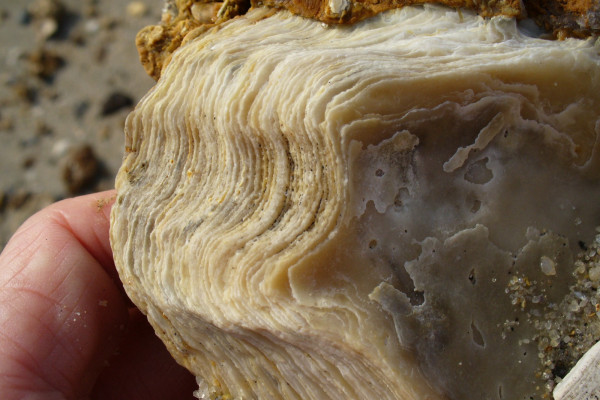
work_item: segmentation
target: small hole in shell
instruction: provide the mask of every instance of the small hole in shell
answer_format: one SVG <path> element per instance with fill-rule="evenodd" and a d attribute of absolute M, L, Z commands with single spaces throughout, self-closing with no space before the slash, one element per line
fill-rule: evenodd
<path fill-rule="evenodd" d="M 474 213 L 478 212 L 481 206 L 481 201 L 476 199 L 477 200 L 474 200 L 470 211 L 473 213 Z"/>
<path fill-rule="evenodd" d="M 469 274 L 468 278 L 472 285 L 474 285 L 476 284 L 476 280 L 474 268 L 473 270 L 472 268 Z"/>
<path fill-rule="evenodd" d="M 473 341 L 475 344 L 481 347 L 485 347 L 485 342 L 481 332 L 474 323 L 473 321 L 471 324 L 471 333 Z"/>

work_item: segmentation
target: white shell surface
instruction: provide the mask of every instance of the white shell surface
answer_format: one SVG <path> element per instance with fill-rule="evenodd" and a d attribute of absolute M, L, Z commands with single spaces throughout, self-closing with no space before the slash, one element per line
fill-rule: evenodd
<path fill-rule="evenodd" d="M 568 294 L 578 242 L 589 241 L 600 222 L 599 200 L 600 70 L 599 48 L 590 40 L 549 41 L 523 35 L 512 19 L 487 19 L 430 5 L 388 12 L 351 27 L 333 28 L 285 13 L 256 9 L 194 39 L 174 53 L 160 80 L 129 116 L 126 126 L 126 156 L 117 180 L 118 199 L 113 209 L 111 237 L 117 268 L 129 297 L 143 310 L 175 358 L 200 378 L 204 396 L 228 396 L 241 399 L 513 399 L 544 395 L 536 344 L 545 311 Z M 534 304 L 513 296 L 513 276 L 535 283 L 546 299 Z M 539 264 L 552 265 L 554 274 L 545 274 Z"/>
<path fill-rule="evenodd" d="M 553 392 L 554 400 L 594 400 L 600 398 L 600 342 L 592 347 L 578 362 L 576 365 L 556 387 Z"/>

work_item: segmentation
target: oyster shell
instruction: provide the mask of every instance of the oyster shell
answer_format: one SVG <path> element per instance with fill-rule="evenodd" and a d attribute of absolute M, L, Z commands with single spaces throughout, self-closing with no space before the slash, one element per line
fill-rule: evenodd
<path fill-rule="evenodd" d="M 238 399 L 517 399 L 549 395 L 554 383 L 539 355 L 555 344 L 551 331 L 577 329 L 588 339 L 600 332 L 597 317 L 550 319 L 569 305 L 574 286 L 588 280 L 592 266 L 582 255 L 582 247 L 593 240 L 600 218 L 600 55 L 594 40 L 549 41 L 528 35 L 509 17 L 484 18 L 438 6 L 393 9 L 352 26 L 334 28 L 287 13 L 258 8 L 198 35 L 174 52 L 159 81 L 126 120 L 126 155 L 117 179 L 118 198 L 111 215 L 111 239 L 117 267 L 129 297 L 144 312 L 175 358 L 199 378 L 201 398 L 227 396 Z M 583 272 L 573 275 L 577 259 Z"/>

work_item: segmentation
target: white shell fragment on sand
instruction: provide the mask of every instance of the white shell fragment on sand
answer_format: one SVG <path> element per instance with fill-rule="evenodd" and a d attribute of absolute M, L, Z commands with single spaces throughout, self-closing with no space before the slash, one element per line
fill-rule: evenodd
<path fill-rule="evenodd" d="M 111 219 L 111 241 L 119 274 L 131 299 L 144 312 L 174 357 L 197 376 L 201 386 L 198 397 L 245 399 L 346 399 L 459 400 L 540 398 L 551 393 L 553 370 L 573 360 L 540 357 L 540 347 L 558 349 L 581 318 L 561 318 L 561 305 L 585 316 L 593 301 L 587 294 L 570 290 L 593 267 L 579 254 L 593 240 L 600 217 L 600 55 L 593 40 L 550 41 L 524 35 L 513 20 L 500 17 L 489 20 L 439 7 L 427 6 L 390 11 L 350 27 L 330 27 L 283 12 L 255 9 L 202 34 L 176 50 L 158 82 L 126 120 L 126 155 L 117 179 L 118 196 Z M 600 329 L 594 313 L 586 329 Z"/>
<path fill-rule="evenodd" d="M 595 400 L 600 399 L 600 342 L 592 347 L 577 363 L 573 369 L 566 376 L 555 388 L 553 394 L 555 400 Z"/>

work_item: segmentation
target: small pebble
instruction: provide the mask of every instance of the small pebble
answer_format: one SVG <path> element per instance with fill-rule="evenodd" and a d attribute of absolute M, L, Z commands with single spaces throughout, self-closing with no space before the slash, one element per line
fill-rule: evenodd
<path fill-rule="evenodd" d="M 101 116 L 107 116 L 115 113 L 119 111 L 124 108 L 130 108 L 133 104 L 133 99 L 128 95 L 121 92 L 112 92 L 106 99 L 103 103 L 101 111 Z"/>
<path fill-rule="evenodd" d="M 148 8 L 146 4 L 144 2 L 140 1 L 133 1 L 128 4 L 126 10 L 128 15 L 132 17 L 141 17 L 145 16 L 148 12 Z"/>
<path fill-rule="evenodd" d="M 21 25 L 28 25 L 31 23 L 32 17 L 31 13 L 27 10 L 23 10 L 19 16 L 19 18 L 18 20 Z"/>
<path fill-rule="evenodd" d="M 90 19 L 85 23 L 84 28 L 86 33 L 90 34 L 94 34 L 100 31 L 100 24 L 99 20 L 94 18 L 95 19 Z"/>
<path fill-rule="evenodd" d="M 61 158 L 66 154 L 69 149 L 71 145 L 69 141 L 65 139 L 62 139 L 55 142 L 51 150 L 52 157 Z"/>
<path fill-rule="evenodd" d="M 37 160 L 33 157 L 28 157 L 24 159 L 22 163 L 22 167 L 25 169 L 29 169 L 35 165 L 36 161 Z"/>
<path fill-rule="evenodd" d="M 542 256 L 540 259 L 540 267 L 543 273 L 548 276 L 552 276 L 556 275 L 556 266 L 554 261 L 550 258 L 546 256 Z"/>
<path fill-rule="evenodd" d="M 17 99 L 26 103 L 31 104 L 35 103 L 38 97 L 38 91 L 37 89 L 26 84 L 22 82 L 18 82 L 12 86 L 14 94 Z"/>
<path fill-rule="evenodd" d="M 195 20 L 202 23 L 208 23 L 215 22 L 218 12 L 222 3 L 194 3 L 191 7 L 191 13 Z"/>
<path fill-rule="evenodd" d="M 594 267 L 589 270 L 589 278 L 591 281 L 596 282 L 600 280 L 600 267 Z"/>
<path fill-rule="evenodd" d="M 54 36 L 58 31 L 59 26 L 56 20 L 49 18 L 45 18 L 40 24 L 37 30 L 37 35 L 40 40 L 46 40 Z"/>
<path fill-rule="evenodd" d="M 78 194 L 82 193 L 87 189 L 91 187 L 98 177 L 101 169 L 100 164 L 91 146 L 87 144 L 83 144 L 72 148 L 65 158 L 62 170 L 62 175 L 63 181 L 68 190 L 72 194 Z"/>
<path fill-rule="evenodd" d="M 35 133 L 39 136 L 48 136 L 52 135 L 53 131 L 52 128 L 43 121 L 37 120 L 35 123 Z"/>
<path fill-rule="evenodd" d="M 74 114 L 77 119 L 80 119 L 84 117 L 90 106 L 89 102 L 84 100 L 77 103 L 74 108 Z"/>
<path fill-rule="evenodd" d="M 37 0 L 29 5 L 27 10 L 32 19 L 35 23 L 36 33 L 40 40 L 46 40 L 55 37 L 58 33 L 67 16 L 66 9 L 63 4 L 56 0 Z"/>
<path fill-rule="evenodd" d="M 65 60 L 55 52 L 41 48 L 34 51 L 28 55 L 28 58 L 30 65 L 31 72 L 46 81 L 52 80 L 57 71 L 65 65 Z"/>

